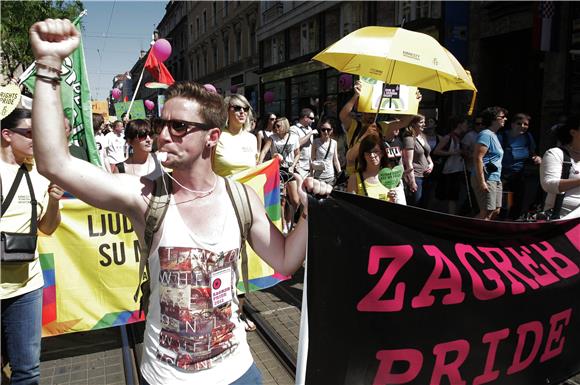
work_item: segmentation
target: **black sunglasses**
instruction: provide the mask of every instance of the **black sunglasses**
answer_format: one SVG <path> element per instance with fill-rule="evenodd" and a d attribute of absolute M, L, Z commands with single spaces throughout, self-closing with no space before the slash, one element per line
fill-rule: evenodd
<path fill-rule="evenodd" d="M 247 113 L 249 112 L 250 108 L 251 107 L 245 107 L 237 105 L 233 106 L 230 107 L 236 112 L 240 112 L 242 110 Z"/>
<path fill-rule="evenodd" d="M 321 128 L 320 131 L 323 132 L 327 132 L 332 131 L 332 128 Z"/>
<path fill-rule="evenodd" d="M 152 120 L 152 129 L 154 133 L 158 135 L 162 132 L 165 127 L 168 127 L 169 132 L 172 136 L 181 137 L 193 131 L 193 129 L 208 130 L 212 128 L 212 126 L 205 123 L 184 121 L 182 120 L 168 120 L 157 118 Z"/>
<path fill-rule="evenodd" d="M 30 128 L 9 128 L 9 130 L 26 137 L 28 138 L 32 138 L 32 133 Z"/>
<path fill-rule="evenodd" d="M 150 138 L 152 135 L 153 134 L 149 131 L 141 131 L 137 132 L 134 138 L 136 137 L 140 140 L 144 140 L 145 139 L 149 136 Z"/>

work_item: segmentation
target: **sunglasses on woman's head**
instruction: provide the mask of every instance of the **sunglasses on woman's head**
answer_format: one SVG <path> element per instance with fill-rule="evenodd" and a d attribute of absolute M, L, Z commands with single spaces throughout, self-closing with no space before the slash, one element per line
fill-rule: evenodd
<path fill-rule="evenodd" d="M 204 130 L 208 130 L 212 128 L 211 126 L 205 123 L 184 121 L 182 120 L 168 120 L 157 118 L 152 120 L 152 129 L 155 134 L 159 135 L 163 130 L 167 126 L 171 135 L 178 137 L 182 137 L 191 132 L 195 129 Z"/>
<path fill-rule="evenodd" d="M 246 113 L 248 113 L 250 109 L 250 107 L 246 107 L 235 105 L 236 106 L 231 106 L 231 107 L 235 112 L 239 112 L 243 110 Z"/>

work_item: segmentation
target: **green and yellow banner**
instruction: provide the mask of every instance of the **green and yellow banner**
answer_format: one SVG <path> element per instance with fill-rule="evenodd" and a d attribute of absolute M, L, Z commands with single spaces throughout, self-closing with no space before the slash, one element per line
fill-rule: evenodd
<path fill-rule="evenodd" d="M 62 200 L 61 216 L 63 220 L 56 232 L 50 237 L 39 237 L 39 251 L 45 283 L 43 299 L 43 336 L 51 336 L 66 333 L 91 330 L 132 323 L 141 320 L 138 313 L 139 305 L 132 298 L 137 287 L 140 254 L 137 237 L 128 218 L 121 214 L 95 208 L 73 197 Z M 275 224 L 280 225 L 279 165 L 277 160 L 273 160 L 234 177 L 255 189 L 264 202 L 268 214 Z M 276 273 L 248 247 L 250 291 L 272 286 L 287 278 Z"/>

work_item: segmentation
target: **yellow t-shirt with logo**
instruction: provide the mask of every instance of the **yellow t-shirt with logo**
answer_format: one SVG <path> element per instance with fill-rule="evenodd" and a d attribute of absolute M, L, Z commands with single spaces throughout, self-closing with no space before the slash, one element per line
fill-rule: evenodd
<path fill-rule="evenodd" d="M 257 138 L 252 134 L 242 130 L 235 135 L 226 129 L 222 131 L 214 153 L 213 162 L 213 169 L 216 174 L 225 177 L 247 169 L 256 166 L 258 157 L 257 144 Z"/>
<path fill-rule="evenodd" d="M 361 180 L 360 174 L 356 172 L 357 186 L 357 195 L 366 196 L 384 201 L 388 201 L 388 194 L 390 190 L 379 182 L 374 182 L 376 183 Z M 367 193 L 365 195 L 365 187 Z"/>
<path fill-rule="evenodd" d="M 28 263 L 2 263 L 0 267 L 0 299 L 6 299 L 25 294 L 42 287 L 44 284 L 41 266 L 38 257 L 38 251 L 36 251 L 36 259 Z M 30 231 L 31 209 L 29 188 L 24 175 L 10 205 L 2 215 L 0 222 L 0 231 L 26 233 Z M 37 202 L 37 216 L 39 220 L 45 212 L 48 202 L 48 191 L 49 181 L 38 173 L 34 165 L 28 165 L 28 169 Z M 0 160 L 1 185 L 3 198 L 7 196 L 20 166 L 6 163 Z"/>

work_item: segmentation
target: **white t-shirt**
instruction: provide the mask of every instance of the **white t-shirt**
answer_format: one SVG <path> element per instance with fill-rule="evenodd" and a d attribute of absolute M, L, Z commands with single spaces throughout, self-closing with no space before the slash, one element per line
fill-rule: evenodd
<path fill-rule="evenodd" d="M 301 147 L 300 152 L 300 158 L 298 162 L 297 167 L 301 170 L 307 175 L 310 168 L 311 150 L 311 146 L 313 142 L 313 136 L 310 136 L 310 139 Z M 298 136 L 299 140 L 306 136 L 311 130 L 311 128 L 302 126 L 300 123 L 298 123 L 290 128 L 290 132 L 291 132 Z"/>
<path fill-rule="evenodd" d="M 555 147 L 550 149 L 544 154 L 540 168 L 541 184 L 543 189 L 548 193 L 546 199 L 544 207 L 545 210 L 553 208 L 556 196 L 559 192 L 558 186 L 561 179 L 562 167 L 564 158 L 562 149 Z M 580 186 L 566 191 L 560 215 L 563 217 L 579 207 L 580 207 Z M 576 162 L 571 158 L 572 164 L 569 175 L 569 179 L 580 179 L 580 161 Z"/>
<path fill-rule="evenodd" d="M 324 179 L 330 178 L 334 176 L 334 163 L 333 165 L 334 155 L 337 150 L 337 142 L 333 139 L 328 140 L 327 142 L 322 142 L 321 138 L 317 138 L 314 142 L 314 147 L 316 150 L 315 159 L 311 159 L 314 161 L 319 161 L 323 162 L 324 166 L 324 170 L 313 170 L 313 176 L 318 179 Z"/>
<path fill-rule="evenodd" d="M 105 137 L 105 153 L 107 161 L 111 164 L 115 164 L 123 162 L 127 159 L 125 148 L 126 146 L 126 142 L 123 134 L 118 135 L 114 132 L 109 132 Z"/>
<path fill-rule="evenodd" d="M 298 136 L 289 131 L 288 135 L 290 136 L 284 138 L 280 138 L 277 134 L 272 135 L 271 138 L 272 142 L 271 151 L 272 157 L 276 154 L 282 154 L 283 159 L 280 165 L 282 167 L 289 167 L 293 164 L 294 160 L 294 152 L 299 146 L 299 140 Z"/>
<path fill-rule="evenodd" d="M 222 231 L 217 239 L 202 239 L 187 228 L 176 206 L 172 195 L 162 227 L 156 235 L 149 260 L 151 294 L 143 345 L 141 372 L 146 381 L 151 385 L 214 384 L 229 384 L 239 378 L 249 369 L 253 362 L 245 330 L 238 317 L 238 306 L 235 288 L 236 278 L 236 266 L 241 238 L 236 216 L 232 205 L 225 216 Z"/>

